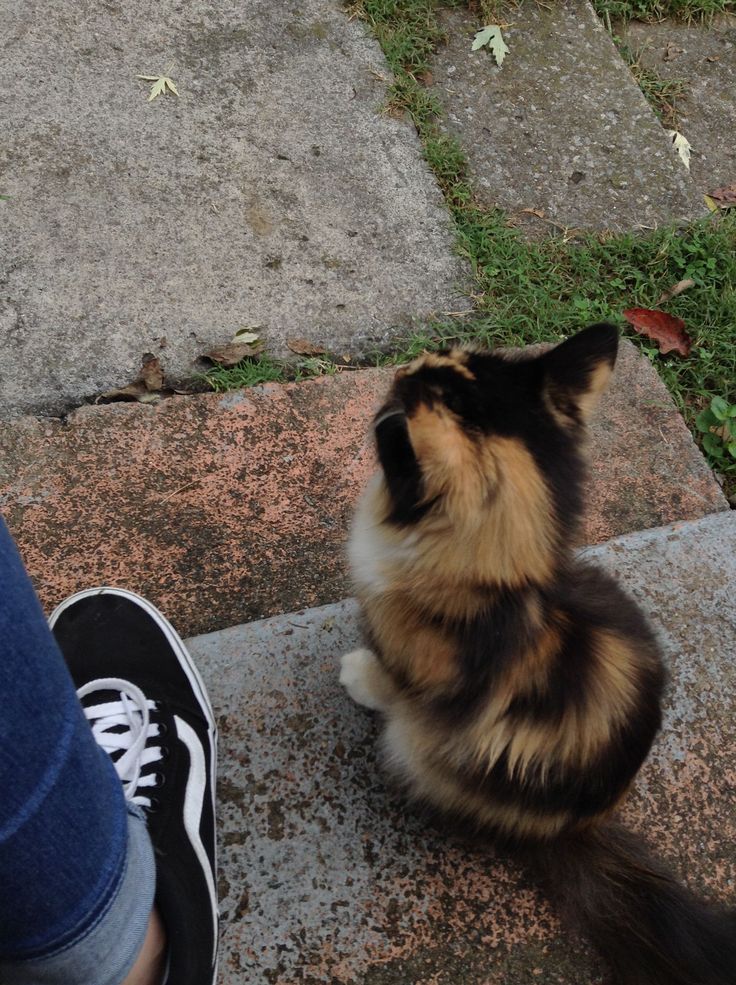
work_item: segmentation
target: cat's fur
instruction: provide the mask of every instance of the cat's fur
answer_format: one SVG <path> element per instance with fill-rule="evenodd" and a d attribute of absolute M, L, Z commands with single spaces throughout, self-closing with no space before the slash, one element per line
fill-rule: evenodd
<path fill-rule="evenodd" d="M 365 619 L 370 647 L 345 656 L 340 679 L 356 700 L 385 714 L 384 746 L 389 762 L 414 796 L 521 847 L 627 985 L 734 985 L 736 981 L 736 918 L 699 902 L 608 817 L 628 790 L 660 726 L 664 671 L 655 638 L 640 610 L 608 574 L 574 559 L 573 546 L 581 510 L 584 427 L 614 367 L 619 336 L 611 325 L 595 325 L 541 355 L 527 358 L 457 349 L 426 355 L 398 371 L 392 390 L 373 424 L 381 469 L 368 486 L 357 509 L 350 544 L 352 574 Z"/>

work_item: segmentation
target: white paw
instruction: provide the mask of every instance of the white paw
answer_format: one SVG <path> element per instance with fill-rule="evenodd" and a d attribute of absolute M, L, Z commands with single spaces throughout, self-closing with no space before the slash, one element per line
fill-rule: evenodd
<path fill-rule="evenodd" d="M 380 672 L 375 655 L 369 649 L 359 649 L 342 656 L 339 680 L 350 696 L 356 703 L 373 710 L 379 710 L 383 709 L 383 704 L 371 688 L 371 680 L 376 678 L 376 671 Z"/>

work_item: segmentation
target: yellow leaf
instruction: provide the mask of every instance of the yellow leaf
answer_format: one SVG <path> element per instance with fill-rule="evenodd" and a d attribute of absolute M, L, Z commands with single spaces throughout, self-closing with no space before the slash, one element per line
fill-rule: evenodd
<path fill-rule="evenodd" d="M 719 212 L 720 210 L 718 205 L 712 197 L 707 194 L 703 196 L 705 203 L 709 210 L 713 213 Z"/>
<path fill-rule="evenodd" d="M 137 78 L 154 83 L 148 98 L 149 102 L 161 95 L 165 93 L 167 89 L 177 96 L 179 95 L 178 91 L 172 79 L 165 75 L 152 76 L 142 75 L 138 75 Z"/>

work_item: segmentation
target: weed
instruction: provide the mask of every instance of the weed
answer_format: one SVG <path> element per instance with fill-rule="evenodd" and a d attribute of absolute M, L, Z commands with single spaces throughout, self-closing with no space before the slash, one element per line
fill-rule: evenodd
<path fill-rule="evenodd" d="M 703 446 L 713 466 L 727 476 L 736 476 L 736 404 L 730 404 L 723 397 L 717 396 L 710 401 L 710 406 L 701 412 L 696 419 L 696 426 L 701 433 Z"/>
<path fill-rule="evenodd" d="M 609 27 L 613 21 L 628 21 L 634 19 L 645 21 L 658 21 L 668 17 L 686 21 L 708 22 L 717 14 L 736 12 L 736 3 L 732 0 L 593 0 L 593 4 L 598 14 Z"/>
<path fill-rule="evenodd" d="M 665 128 L 672 130 L 678 130 L 677 103 L 685 94 L 686 90 L 684 79 L 667 79 L 661 76 L 656 69 L 645 67 L 641 61 L 642 50 L 634 50 L 614 34 L 612 37 L 619 53 L 628 66 L 633 76 L 653 110 Z"/>

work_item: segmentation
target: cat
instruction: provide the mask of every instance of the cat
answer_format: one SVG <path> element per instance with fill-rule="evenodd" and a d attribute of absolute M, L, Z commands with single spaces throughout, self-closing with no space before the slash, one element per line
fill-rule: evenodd
<path fill-rule="evenodd" d="M 608 574 L 575 558 L 573 550 L 583 506 L 586 425 L 615 365 L 619 334 L 613 325 L 597 323 L 539 355 L 452 349 L 426 354 L 398 370 L 387 400 L 372 422 L 380 469 L 368 484 L 356 509 L 349 545 L 350 564 L 370 646 L 343 656 L 340 679 L 354 700 L 385 715 L 382 743 L 388 764 L 413 797 L 498 838 L 522 853 L 567 914 L 593 941 L 622 985 L 734 985 L 736 981 L 736 914 L 699 901 L 609 815 L 625 797 L 660 728 L 665 673 L 656 637 L 639 608 Z"/>

